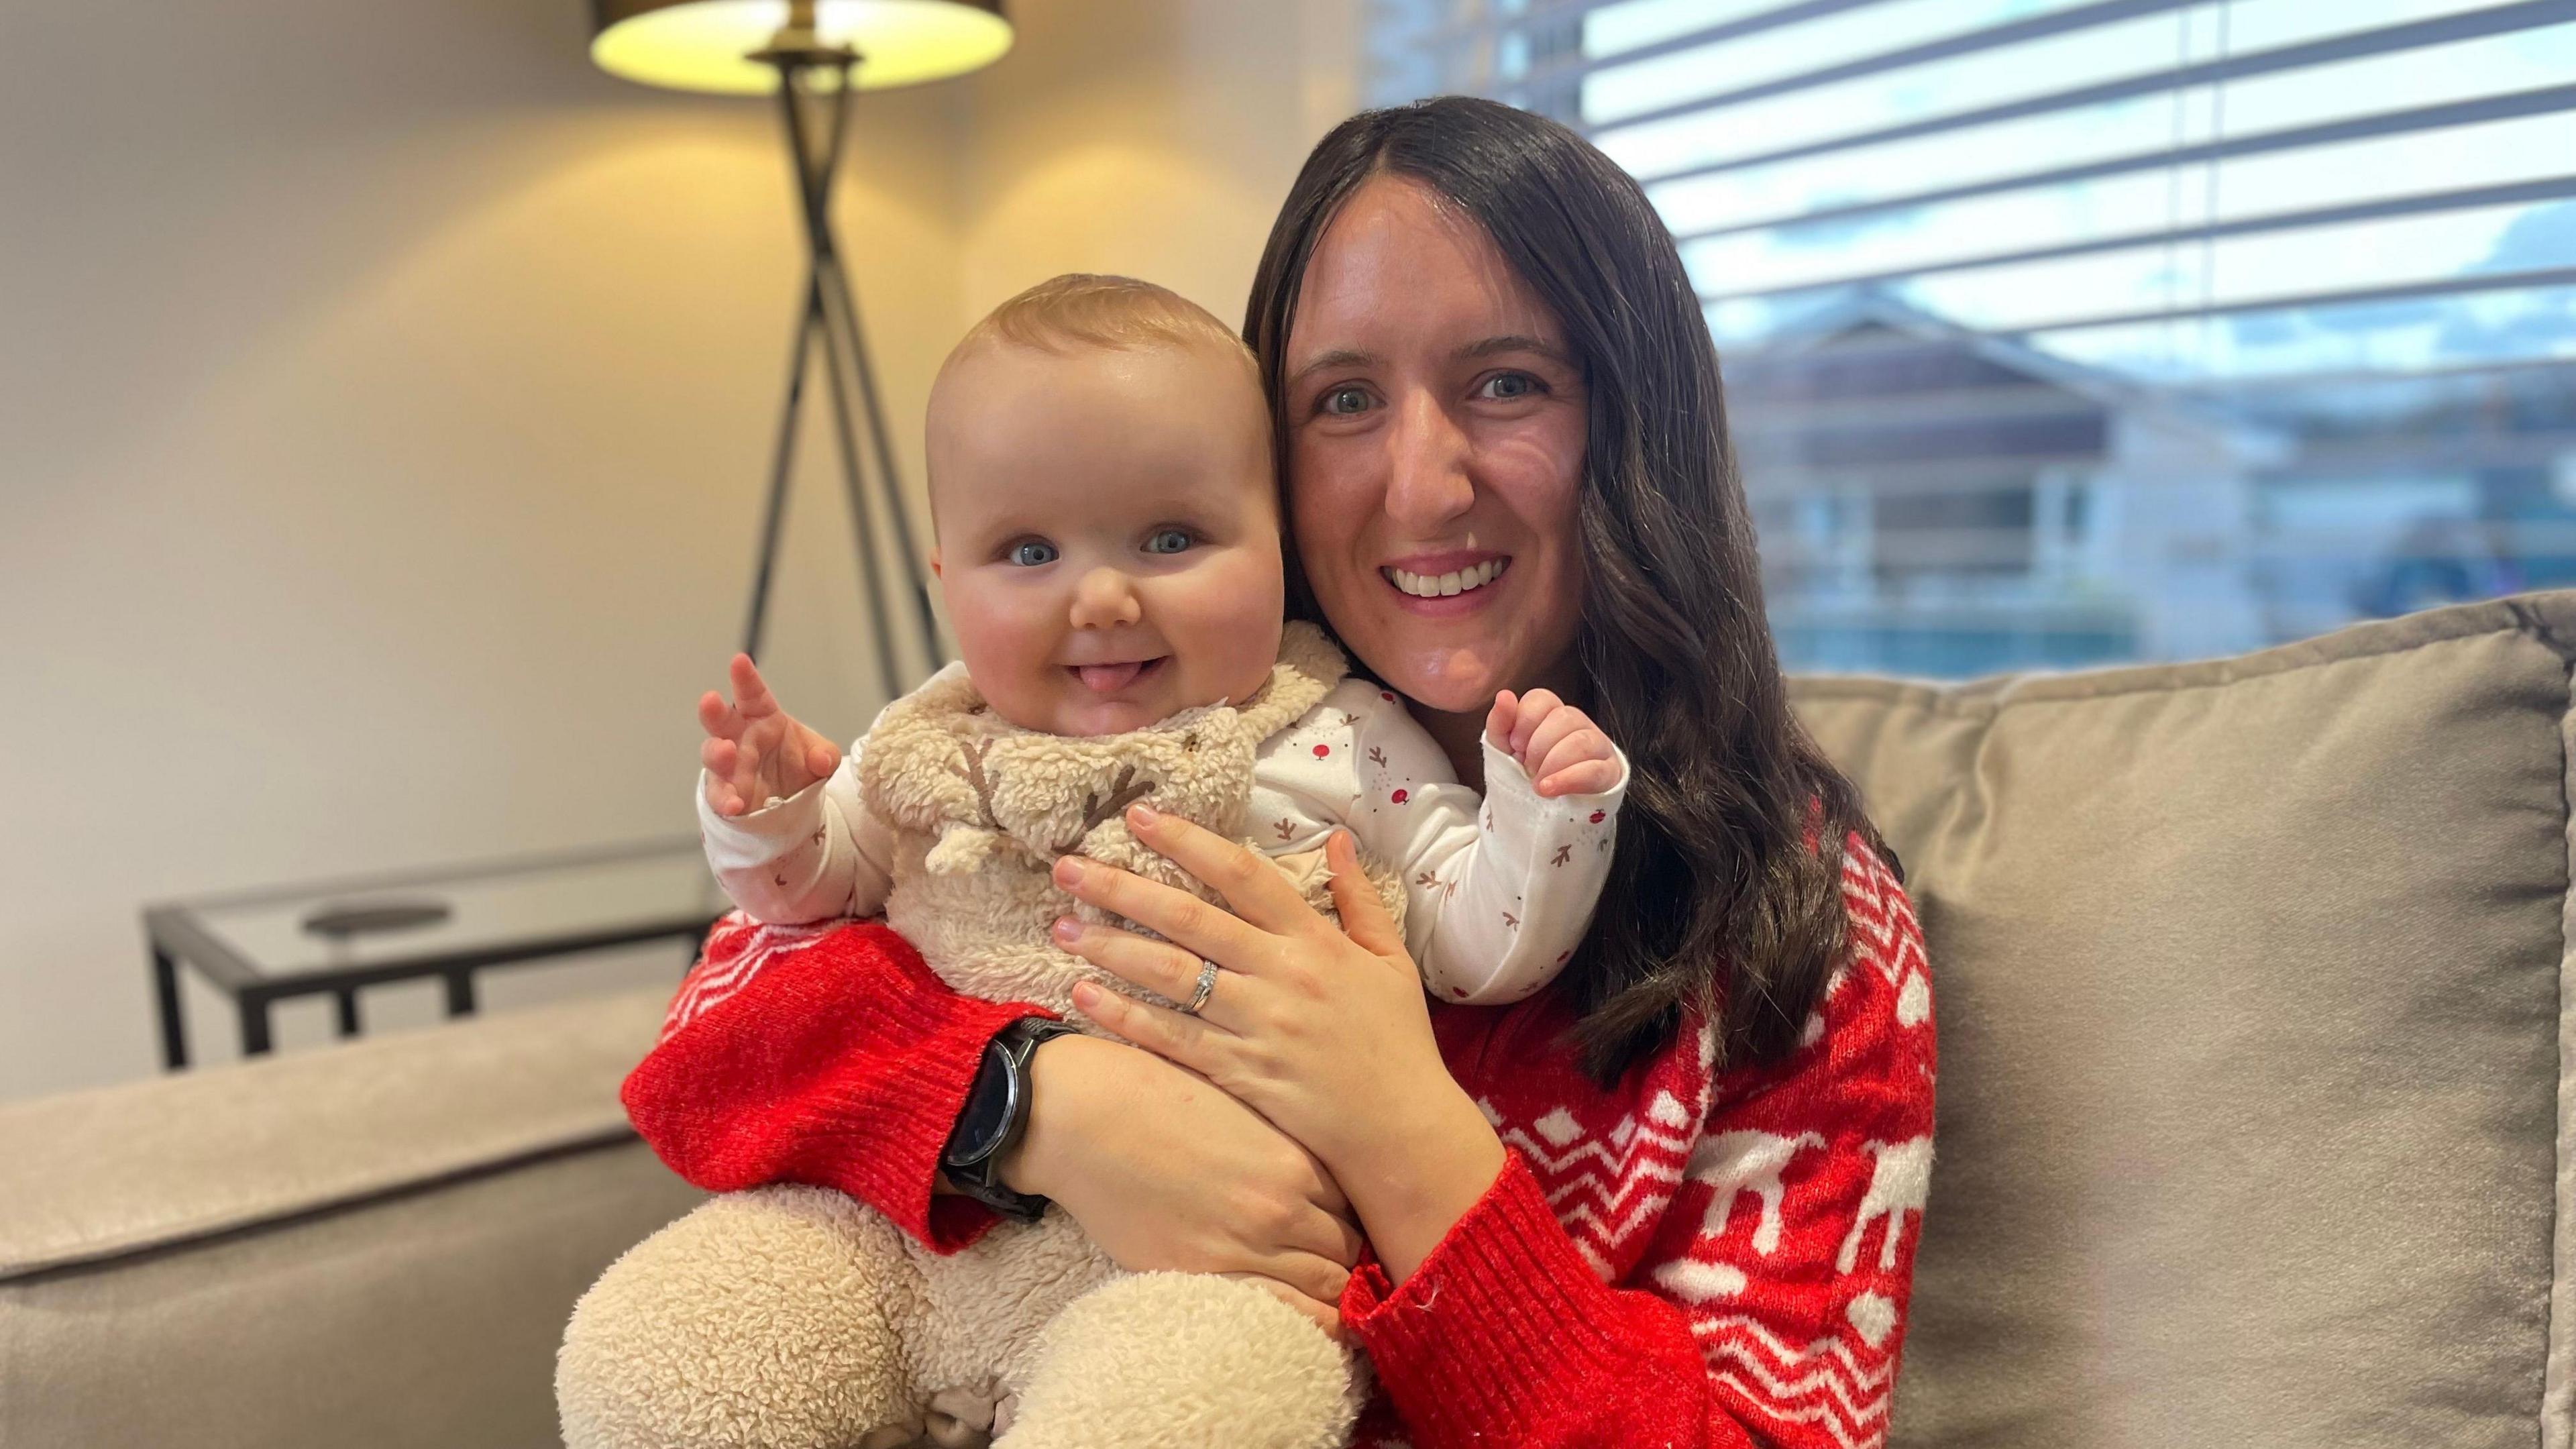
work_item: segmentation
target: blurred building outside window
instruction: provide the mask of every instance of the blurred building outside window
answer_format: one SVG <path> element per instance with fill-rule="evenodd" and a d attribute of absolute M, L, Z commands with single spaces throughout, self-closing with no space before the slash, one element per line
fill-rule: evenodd
<path fill-rule="evenodd" d="M 1448 91 L 1490 95 L 1573 125 L 1638 178 L 1679 242 L 1723 357 L 1734 437 L 1761 533 L 1768 606 L 1791 668 L 1945 676 L 2226 654 L 2445 602 L 2576 583 L 2576 0 L 1369 0 L 1369 94 L 1380 105 Z"/>

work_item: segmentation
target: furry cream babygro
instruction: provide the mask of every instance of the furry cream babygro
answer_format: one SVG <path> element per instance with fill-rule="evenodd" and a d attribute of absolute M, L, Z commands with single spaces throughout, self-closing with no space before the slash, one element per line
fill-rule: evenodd
<path fill-rule="evenodd" d="M 1269 1292 L 1228 1278 L 1172 1273 L 1124 1274 L 1057 1208 L 1034 1223 L 1001 1222 L 964 1252 L 936 1256 L 851 1199 L 818 1188 L 772 1187 L 721 1196 L 620 1259 L 577 1306 L 558 1364 L 558 1395 L 566 1441 L 576 1449 L 880 1449 L 916 1443 L 927 1425 L 946 1443 L 975 1443 L 994 1402 L 1010 1406 L 1001 1449 L 1333 1449 L 1344 1443 L 1364 1393 L 1359 1362 Z M 1260 745 L 1316 708 L 1347 668 L 1318 630 L 1290 627 L 1269 682 L 1247 703 L 1193 708 L 1145 730 L 1109 737 L 1046 736 L 1002 721 L 956 666 L 884 711 L 859 754 L 865 805 L 894 830 L 887 919 L 954 990 L 992 1001 L 1035 1001 L 1088 1028 L 1069 1000 L 1079 979 L 1132 989 L 1054 946 L 1049 924 L 1068 912 L 1100 918 L 1054 886 L 1048 874 L 1058 856 L 1077 853 L 1208 896 L 1208 891 L 1128 834 L 1122 812 L 1137 799 L 1240 839 Z M 1274 860 L 1320 908 L 1330 904 L 1320 850 Z M 1372 862 L 1371 880 L 1393 912 L 1406 906 L 1400 882 Z"/>

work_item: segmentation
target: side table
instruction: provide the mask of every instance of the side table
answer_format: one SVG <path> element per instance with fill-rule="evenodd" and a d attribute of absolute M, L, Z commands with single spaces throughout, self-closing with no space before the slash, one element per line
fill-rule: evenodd
<path fill-rule="evenodd" d="M 363 1029 L 359 993 L 369 986 L 428 977 L 442 978 L 450 1018 L 476 1010 L 476 973 L 664 939 L 700 939 L 727 908 L 694 836 L 600 850 L 528 857 L 470 867 L 341 880 L 150 905 L 141 914 L 150 952 L 165 1069 L 187 1066 L 189 1046 L 180 988 L 181 969 L 190 967 L 229 999 L 238 1015 L 241 1050 L 247 1057 L 272 1050 L 272 1007 L 282 999 L 327 994 L 336 999 L 338 1034 L 353 1037 Z"/>

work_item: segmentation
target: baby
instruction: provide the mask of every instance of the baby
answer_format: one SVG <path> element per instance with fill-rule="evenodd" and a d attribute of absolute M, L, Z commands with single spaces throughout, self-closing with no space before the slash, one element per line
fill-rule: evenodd
<path fill-rule="evenodd" d="M 1347 827 L 1435 996 L 1454 1002 L 1513 1002 L 1553 979 L 1582 937 L 1607 870 L 1627 765 L 1598 728 L 1550 695 L 1499 695 L 1487 722 L 1481 801 L 1391 692 L 1357 679 L 1319 628 L 1283 622 L 1283 547 L 1268 410 L 1253 358 L 1215 318 L 1166 290 L 1123 279 L 1072 276 L 1041 284 L 1000 307 L 961 342 L 934 383 L 928 434 L 936 571 L 963 659 L 887 708 L 847 756 L 778 708 L 748 660 L 734 661 L 735 703 L 705 696 L 700 811 L 710 863 L 758 932 L 798 939 L 806 923 L 880 911 L 953 990 L 992 1002 L 1032 1002 L 1070 1018 L 1074 982 L 1126 985 L 1058 948 L 1048 929 L 1064 913 L 1103 919 L 1052 884 L 1054 860 L 1075 853 L 1208 894 L 1126 831 L 1123 809 L 1136 799 L 1249 842 L 1321 910 L 1332 908 L 1322 842 Z M 1245 1449 L 1317 1449 L 1346 1442 L 1364 1369 L 1295 1307 L 1224 1275 L 1124 1272 L 1064 1214 L 1031 1199 L 962 1252 L 942 1256 L 847 1207 L 762 1189 L 720 1198 L 691 1220 L 703 1236 L 663 1234 L 661 1272 L 721 1275 L 747 1252 L 806 1263 L 822 1322 L 796 1329 L 857 1365 L 759 1407 L 765 1422 L 831 1418 L 860 1446 L 903 1443 L 925 1414 L 1002 1424 L 1012 1446 L 1227 1444 Z M 1490 564 L 1436 580 L 1388 575 L 1387 587 L 1455 593 L 1495 585 Z"/>
<path fill-rule="evenodd" d="M 1002 304 L 957 345 L 936 379 L 928 410 L 929 475 L 936 545 L 931 559 L 962 658 L 878 720 L 880 730 L 910 702 L 963 690 L 1016 730 L 1059 736 L 1119 736 L 1263 697 L 1284 665 L 1281 521 L 1267 402 L 1252 354 L 1216 317 L 1166 289 L 1122 278 L 1070 275 L 1044 282 Z M 1249 846 L 1310 875 L 1326 834 L 1340 826 L 1402 882 L 1405 939 L 1435 997 L 1461 1004 L 1504 1004 L 1532 995 L 1559 972 L 1585 931 L 1607 872 L 1627 770 L 1623 756 L 1583 713 L 1543 693 L 1497 696 L 1483 740 L 1485 793 L 1481 802 L 1392 692 L 1342 674 L 1340 658 L 1303 626 L 1288 626 L 1289 655 L 1317 658 L 1296 673 L 1332 675 L 1320 697 L 1256 744 L 1247 809 L 1235 829 Z M 709 860 L 735 904 L 758 922 L 797 923 L 878 913 L 897 875 L 895 829 L 862 790 L 865 738 L 843 758 L 819 735 L 780 710 L 748 659 L 734 661 L 734 703 L 706 694 L 699 807 Z M 1490 566 L 1415 586 L 1458 592 L 1491 584 Z"/>

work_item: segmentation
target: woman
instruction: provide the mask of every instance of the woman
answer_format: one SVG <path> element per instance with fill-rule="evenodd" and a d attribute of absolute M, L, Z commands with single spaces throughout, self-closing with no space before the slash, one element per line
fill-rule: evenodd
<path fill-rule="evenodd" d="M 1138 837 L 1226 893 L 1234 916 L 1102 865 L 1064 861 L 1060 885 L 1171 940 L 1076 928 L 1065 944 L 1139 987 L 1187 999 L 1206 959 L 1223 968 L 1196 1017 L 1089 990 L 1079 1004 L 1124 1041 L 1063 1035 L 1036 1048 L 1027 1129 L 999 1176 L 1061 1205 L 1123 1266 L 1257 1275 L 1368 1349 L 1382 1386 L 1359 1443 L 1862 1446 L 1884 1437 L 1930 1160 L 1934 1051 L 1927 966 L 1895 866 L 1846 783 L 1791 718 L 1762 609 L 1752 527 L 1728 451 L 1715 354 L 1673 245 L 1636 185 L 1569 130 L 1497 104 L 1453 98 L 1353 117 L 1320 143 L 1289 196 L 1257 274 L 1246 326 L 1272 392 L 1303 600 L 1478 780 L 1478 729 L 1497 689 L 1549 689 L 1588 708 L 1631 756 L 1632 782 L 1612 879 L 1585 944 L 1550 991 L 1508 1009 L 1428 1004 L 1395 932 L 1346 895 L 1347 936 L 1268 881 L 1240 846 L 1177 821 L 1130 816 Z M 954 997 L 881 928 L 848 928 L 736 980 L 697 982 L 626 1092 L 638 1128 L 679 1172 L 711 1190 L 790 1180 L 843 1189 L 935 1247 L 971 1242 L 991 1210 L 941 1190 L 940 1156 L 990 1037 L 1029 1009 Z M 1428 600 L 1398 590 L 1387 571 L 1442 572 L 1499 556 L 1509 565 L 1484 588 Z"/>

